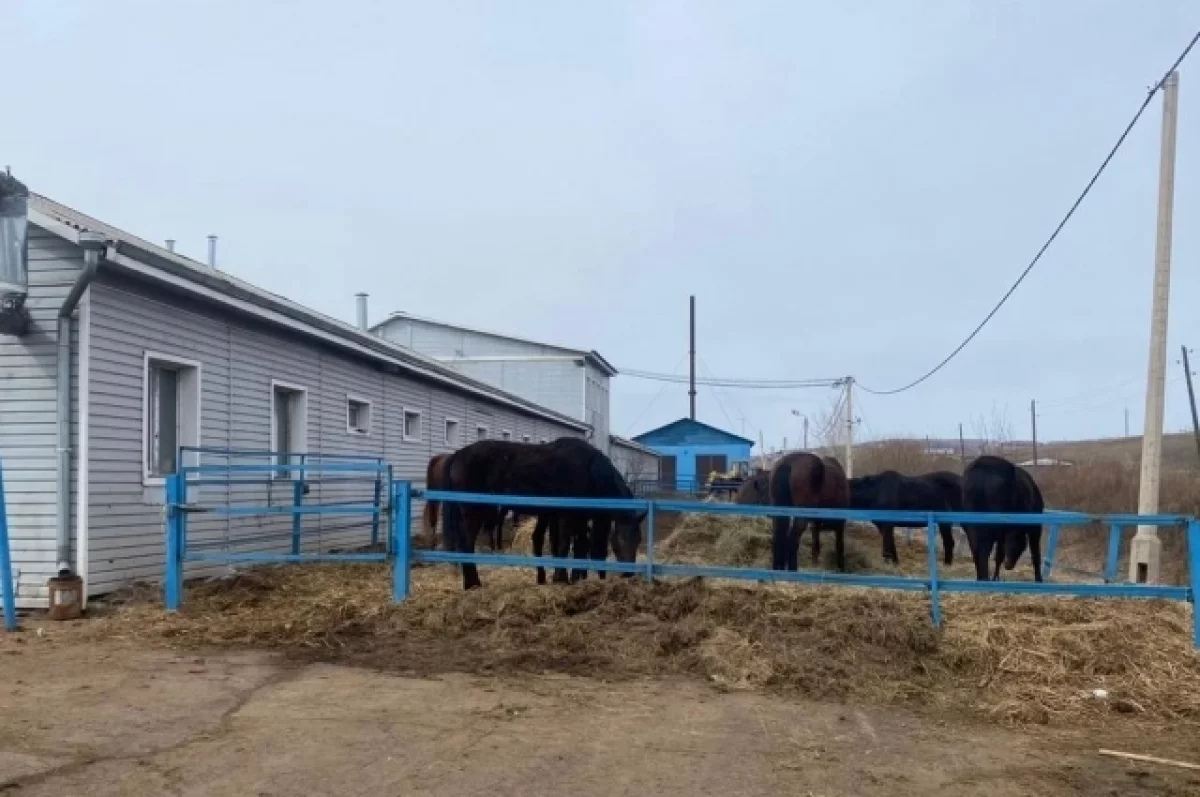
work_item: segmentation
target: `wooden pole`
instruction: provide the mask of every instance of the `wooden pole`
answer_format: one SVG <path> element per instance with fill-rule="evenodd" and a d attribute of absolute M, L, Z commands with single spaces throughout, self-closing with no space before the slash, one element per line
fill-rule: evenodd
<path fill-rule="evenodd" d="M 695 370 L 695 298 L 693 294 L 689 299 L 689 416 L 691 420 L 696 420 L 696 393 Z"/>

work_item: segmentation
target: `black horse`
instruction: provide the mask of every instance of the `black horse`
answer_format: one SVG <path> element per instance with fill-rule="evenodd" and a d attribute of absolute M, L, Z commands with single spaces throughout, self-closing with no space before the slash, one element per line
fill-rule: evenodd
<path fill-rule="evenodd" d="M 822 457 L 806 452 L 796 452 L 783 457 L 773 466 L 768 479 L 770 504 L 774 506 L 832 509 L 849 507 L 848 480 L 840 463 L 833 457 Z M 832 530 L 835 534 L 836 567 L 841 571 L 845 571 L 844 536 L 845 520 L 772 517 L 772 570 L 798 570 L 798 551 L 801 537 L 809 522 L 812 527 L 812 558 L 815 564 L 820 559 L 820 530 Z"/>
<path fill-rule="evenodd" d="M 1039 488 L 1029 473 L 1004 458 L 993 456 L 980 456 L 968 466 L 963 477 L 963 507 L 966 512 L 1021 513 L 1043 513 L 1044 501 Z M 1040 547 L 1042 528 L 1040 524 L 1017 525 L 968 523 L 964 525 L 971 547 L 978 580 L 989 580 L 988 561 L 993 549 L 995 553 L 995 570 L 990 579 L 998 581 L 1001 562 L 1006 570 L 1012 570 L 1028 545 L 1030 552 L 1036 581 L 1042 581 Z"/>
<path fill-rule="evenodd" d="M 631 493 L 606 457 L 585 442 L 541 445 L 485 440 L 467 446 L 453 454 L 446 468 L 447 490 L 480 493 L 566 498 L 632 498 Z M 535 529 L 535 540 L 550 529 L 552 555 L 565 559 L 573 543 L 576 559 L 606 558 L 609 541 L 607 520 L 615 513 L 598 513 L 593 510 L 538 510 L 540 533 Z M 494 517 L 495 507 L 463 505 L 453 512 L 446 501 L 445 537 L 447 549 L 473 553 L 478 532 Z M 611 538 L 614 552 L 620 561 L 634 561 L 640 538 L 640 514 L 618 512 L 617 531 Z M 481 586 L 475 564 L 464 564 L 462 568 L 465 589 Z M 566 570 L 558 568 L 553 576 L 556 582 L 568 581 Z M 598 527 L 596 535 L 588 535 L 588 522 L 592 518 Z M 575 577 L 580 577 L 586 571 L 576 570 Z"/>
<path fill-rule="evenodd" d="M 917 477 L 906 477 L 893 469 L 849 480 L 850 500 L 852 508 L 867 510 L 930 511 L 944 512 L 961 510 L 961 488 L 953 487 L 959 476 L 948 472 L 932 473 Z M 882 535 L 882 552 L 884 560 L 898 563 L 894 528 L 920 528 L 927 524 L 923 521 L 882 521 L 873 521 Z M 952 523 L 939 523 L 939 530 L 943 543 L 945 565 L 952 565 L 955 542 Z"/>

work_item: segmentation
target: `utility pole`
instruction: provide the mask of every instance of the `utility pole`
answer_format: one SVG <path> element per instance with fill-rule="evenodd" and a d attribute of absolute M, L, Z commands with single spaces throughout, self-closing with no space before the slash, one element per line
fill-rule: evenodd
<path fill-rule="evenodd" d="M 853 428 L 854 422 L 852 397 L 853 377 L 845 377 L 845 384 L 846 393 L 845 398 L 846 428 L 845 455 L 845 473 L 848 479 L 853 476 Z"/>
<path fill-rule="evenodd" d="M 960 444 L 960 456 L 964 471 L 966 466 L 966 462 L 965 441 L 963 431 L 963 425 L 960 421 L 958 425 Z"/>
<path fill-rule="evenodd" d="M 1158 511 L 1160 485 L 1161 445 L 1163 426 L 1166 361 L 1166 343 L 1170 282 L 1178 93 L 1179 77 L 1178 72 L 1171 72 L 1163 82 L 1163 125 L 1162 129 L 1152 314 L 1138 508 L 1139 514 L 1154 514 Z M 1130 547 L 1129 579 L 1136 583 L 1158 583 L 1160 568 L 1161 546 L 1156 527 L 1140 525 Z"/>
<path fill-rule="evenodd" d="M 1031 399 L 1030 405 L 1032 437 L 1033 459 L 1033 463 L 1035 467 L 1039 464 L 1037 446 L 1036 406 L 1035 400 Z"/>
<path fill-rule="evenodd" d="M 696 420 L 696 393 L 695 370 L 695 298 L 692 294 L 689 298 L 689 390 L 690 420 Z"/>
<path fill-rule="evenodd" d="M 1194 435 L 1197 446 L 1198 454 L 1200 454 L 1200 421 L 1197 416 L 1197 411 L 1191 371 L 1189 360 L 1189 352 L 1186 346 L 1182 346 L 1183 364 L 1185 372 L 1186 381 L 1193 424 Z"/>

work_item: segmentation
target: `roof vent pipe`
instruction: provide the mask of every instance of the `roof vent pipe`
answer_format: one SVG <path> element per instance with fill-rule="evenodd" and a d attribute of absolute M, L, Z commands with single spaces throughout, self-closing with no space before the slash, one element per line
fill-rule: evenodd
<path fill-rule="evenodd" d="M 212 268 L 216 269 L 216 259 L 217 235 L 208 235 L 208 265 Z"/>
<path fill-rule="evenodd" d="M 368 293 L 356 293 L 357 313 L 357 325 L 360 330 L 364 332 L 368 331 Z"/>
<path fill-rule="evenodd" d="M 176 251 L 175 250 L 176 239 L 166 239 L 165 244 L 168 251 L 172 252 Z"/>

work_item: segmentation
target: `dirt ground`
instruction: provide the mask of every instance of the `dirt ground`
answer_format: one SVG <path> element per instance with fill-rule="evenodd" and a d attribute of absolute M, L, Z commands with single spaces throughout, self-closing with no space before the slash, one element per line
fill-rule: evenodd
<path fill-rule="evenodd" d="M 262 652 L 187 652 L 52 633 L 27 632 L 0 638 L 0 793 L 25 796 L 191 795 L 490 795 L 850 795 L 1200 795 L 1200 773 L 1100 758 L 1097 748 L 1111 747 L 1200 761 L 1200 739 L 1122 723 L 1111 732 L 1013 729 L 891 708 L 861 708 L 750 691 L 722 691 L 694 680 L 648 679 L 613 682 L 562 675 L 499 678 L 452 674 L 415 678 L 338 665 L 287 661 Z"/>

